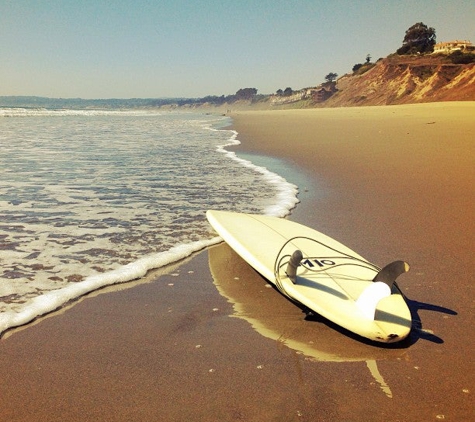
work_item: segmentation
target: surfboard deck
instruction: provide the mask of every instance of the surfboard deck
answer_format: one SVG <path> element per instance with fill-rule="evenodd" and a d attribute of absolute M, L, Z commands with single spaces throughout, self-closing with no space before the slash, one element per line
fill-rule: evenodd
<path fill-rule="evenodd" d="M 342 327 L 361 336 L 376 342 L 390 343 L 400 341 L 409 335 L 412 323 L 411 314 L 402 294 L 395 283 L 389 288 L 386 284 L 372 281 L 381 269 L 341 243 L 318 231 L 286 219 L 259 215 L 210 210 L 206 212 L 208 220 L 216 231 L 230 247 L 258 272 L 278 288 L 285 296 Z M 302 251 L 303 258 L 298 263 L 295 277 L 289 277 L 289 261 L 296 250 Z"/>

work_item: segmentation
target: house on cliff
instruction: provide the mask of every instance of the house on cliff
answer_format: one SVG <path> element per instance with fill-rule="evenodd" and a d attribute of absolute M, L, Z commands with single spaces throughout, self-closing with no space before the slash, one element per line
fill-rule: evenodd
<path fill-rule="evenodd" d="M 471 42 L 467 40 L 459 41 L 461 40 L 454 40 L 454 41 L 435 43 L 433 54 L 440 53 L 449 54 L 453 52 L 458 50 L 464 52 L 471 52 L 475 51 L 475 46 L 473 46 Z"/>

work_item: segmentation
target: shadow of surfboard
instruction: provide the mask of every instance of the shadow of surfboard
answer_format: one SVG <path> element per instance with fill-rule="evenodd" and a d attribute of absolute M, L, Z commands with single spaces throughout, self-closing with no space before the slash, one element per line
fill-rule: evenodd
<path fill-rule="evenodd" d="M 415 343 L 420 339 L 439 344 L 444 343 L 443 339 L 434 334 L 431 330 L 423 328 L 423 324 L 419 314 L 419 310 L 425 310 L 442 313 L 449 315 L 458 315 L 458 313 L 451 309 L 437 305 L 422 302 L 410 299 L 405 296 L 405 298 L 411 313 L 413 323 L 411 333 L 405 341 L 411 345 Z"/>

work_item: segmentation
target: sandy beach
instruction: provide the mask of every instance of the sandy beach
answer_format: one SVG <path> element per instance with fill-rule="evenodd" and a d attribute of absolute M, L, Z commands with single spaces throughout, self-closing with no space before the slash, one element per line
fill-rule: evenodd
<path fill-rule="evenodd" d="M 409 340 L 389 348 L 365 343 L 317 317 L 309 318 L 272 288 L 224 244 L 207 249 L 176 265 L 148 275 L 145 280 L 92 294 L 67 309 L 10 332 L 0 340 L 0 416 L 6 421 L 469 421 L 474 419 L 473 395 L 475 391 L 472 272 L 474 243 L 473 219 L 474 197 L 475 102 L 456 102 L 398 106 L 295 110 L 239 111 L 230 113 L 241 144 L 233 151 L 278 158 L 273 170 L 299 185 L 301 202 L 288 218 L 330 235 L 380 266 L 399 258 L 411 263 L 411 271 L 399 280 L 414 316 L 414 327 Z"/>

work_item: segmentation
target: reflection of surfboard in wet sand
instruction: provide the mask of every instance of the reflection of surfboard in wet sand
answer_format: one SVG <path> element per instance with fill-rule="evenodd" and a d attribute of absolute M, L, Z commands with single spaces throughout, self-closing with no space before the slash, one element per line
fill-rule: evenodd
<path fill-rule="evenodd" d="M 388 343 L 400 341 L 409 335 L 411 327 L 411 315 L 403 296 L 394 282 L 397 276 L 408 270 L 408 265 L 402 261 L 397 261 L 381 269 L 363 258 L 352 250 L 327 236 L 312 229 L 291 221 L 274 217 L 218 211 L 207 211 L 207 217 L 210 223 L 222 238 L 250 265 L 279 289 L 285 296 L 346 329 L 374 341 Z"/>
<path fill-rule="evenodd" d="M 233 316 L 248 322 L 257 333 L 278 343 L 278 349 L 286 347 L 305 357 L 305 360 L 336 363 L 343 362 L 365 362 L 375 382 L 388 397 L 392 397 L 392 392 L 390 387 L 379 370 L 378 362 L 382 360 L 398 360 L 406 358 L 406 348 L 387 348 L 371 347 L 361 342 L 355 342 L 348 336 L 342 336 L 336 341 L 337 333 L 327 325 L 321 324 L 313 324 L 302 320 L 302 311 L 290 302 L 283 302 L 281 297 L 275 293 L 256 271 L 244 261 L 225 243 L 211 247 L 208 251 L 209 265 L 215 286 L 221 295 L 227 299 L 233 306 Z"/>

